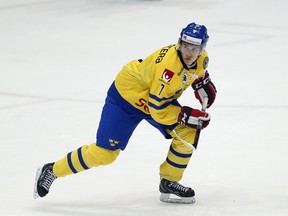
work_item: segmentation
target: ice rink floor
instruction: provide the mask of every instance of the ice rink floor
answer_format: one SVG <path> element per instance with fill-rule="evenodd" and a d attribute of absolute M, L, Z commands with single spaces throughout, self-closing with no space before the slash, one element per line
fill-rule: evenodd
<path fill-rule="evenodd" d="M 0 183 L 0 216 L 43 216 L 47 215 L 92 216 L 98 215 L 179 216 L 288 216 L 288 135 L 287 131 L 288 111 L 288 75 L 286 67 L 288 44 L 288 0 L 162 0 L 157 1 L 125 0 L 0 0 Z M 209 71 L 218 91 L 216 103 L 208 110 L 212 117 L 209 127 L 202 131 L 198 150 L 194 153 L 181 183 L 191 186 L 196 192 L 196 203 L 192 205 L 167 204 L 159 202 L 159 166 L 165 159 L 170 143 L 145 122 L 141 123 L 133 135 L 127 148 L 112 165 L 93 169 L 79 174 L 56 180 L 48 196 L 43 199 L 34 200 L 32 195 L 36 169 L 45 163 L 57 160 L 78 147 L 95 142 L 95 135 L 107 89 L 122 66 L 132 59 L 144 58 L 157 49 L 177 42 L 181 29 L 193 21 L 207 26 L 210 38 L 207 48 L 210 58 Z M 187 106 L 200 107 L 191 90 L 187 90 L 180 101 Z"/>

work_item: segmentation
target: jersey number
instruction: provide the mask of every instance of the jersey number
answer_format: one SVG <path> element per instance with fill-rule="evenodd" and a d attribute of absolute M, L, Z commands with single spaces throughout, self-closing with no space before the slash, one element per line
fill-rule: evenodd
<path fill-rule="evenodd" d="M 159 96 L 162 92 L 165 86 L 165 84 L 161 84 L 161 88 L 159 94 Z"/>

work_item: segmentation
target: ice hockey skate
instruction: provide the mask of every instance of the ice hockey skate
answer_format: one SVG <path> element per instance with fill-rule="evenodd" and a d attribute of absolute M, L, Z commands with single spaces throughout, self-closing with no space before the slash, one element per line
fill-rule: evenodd
<path fill-rule="evenodd" d="M 175 203 L 185 203 L 190 204 L 195 203 L 195 192 L 190 187 L 186 187 L 174 181 L 170 181 L 166 179 L 162 178 L 160 182 L 159 189 L 160 193 L 161 191 L 160 201 L 164 202 Z"/>
<path fill-rule="evenodd" d="M 42 167 L 38 168 L 36 175 L 35 183 L 34 188 L 34 199 L 38 198 L 39 196 L 42 197 L 46 196 L 48 193 L 51 186 L 53 182 L 57 177 L 53 174 L 52 169 L 54 163 L 48 163 L 50 164 L 46 164 Z"/>

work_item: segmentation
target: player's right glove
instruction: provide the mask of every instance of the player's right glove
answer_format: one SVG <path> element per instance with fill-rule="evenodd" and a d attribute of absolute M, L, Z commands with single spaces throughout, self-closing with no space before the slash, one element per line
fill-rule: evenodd
<path fill-rule="evenodd" d="M 210 114 L 207 113 L 187 106 L 183 106 L 181 109 L 180 113 L 178 114 L 177 121 L 179 124 L 188 126 L 196 129 L 199 127 L 200 123 L 201 120 L 202 122 L 202 128 L 199 129 L 203 129 L 204 128 L 209 124 L 210 120 Z"/>

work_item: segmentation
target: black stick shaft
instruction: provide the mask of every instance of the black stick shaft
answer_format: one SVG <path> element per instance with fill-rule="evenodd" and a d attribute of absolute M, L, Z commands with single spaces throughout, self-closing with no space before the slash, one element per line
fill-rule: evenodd
<path fill-rule="evenodd" d="M 194 149 L 196 150 L 197 148 L 200 135 L 202 126 L 202 121 L 200 120 L 198 128 L 197 128 L 195 137 L 193 145 Z M 205 97 L 203 100 L 202 106 L 201 110 L 204 112 L 205 112 L 207 107 L 208 101 L 208 97 Z"/>

